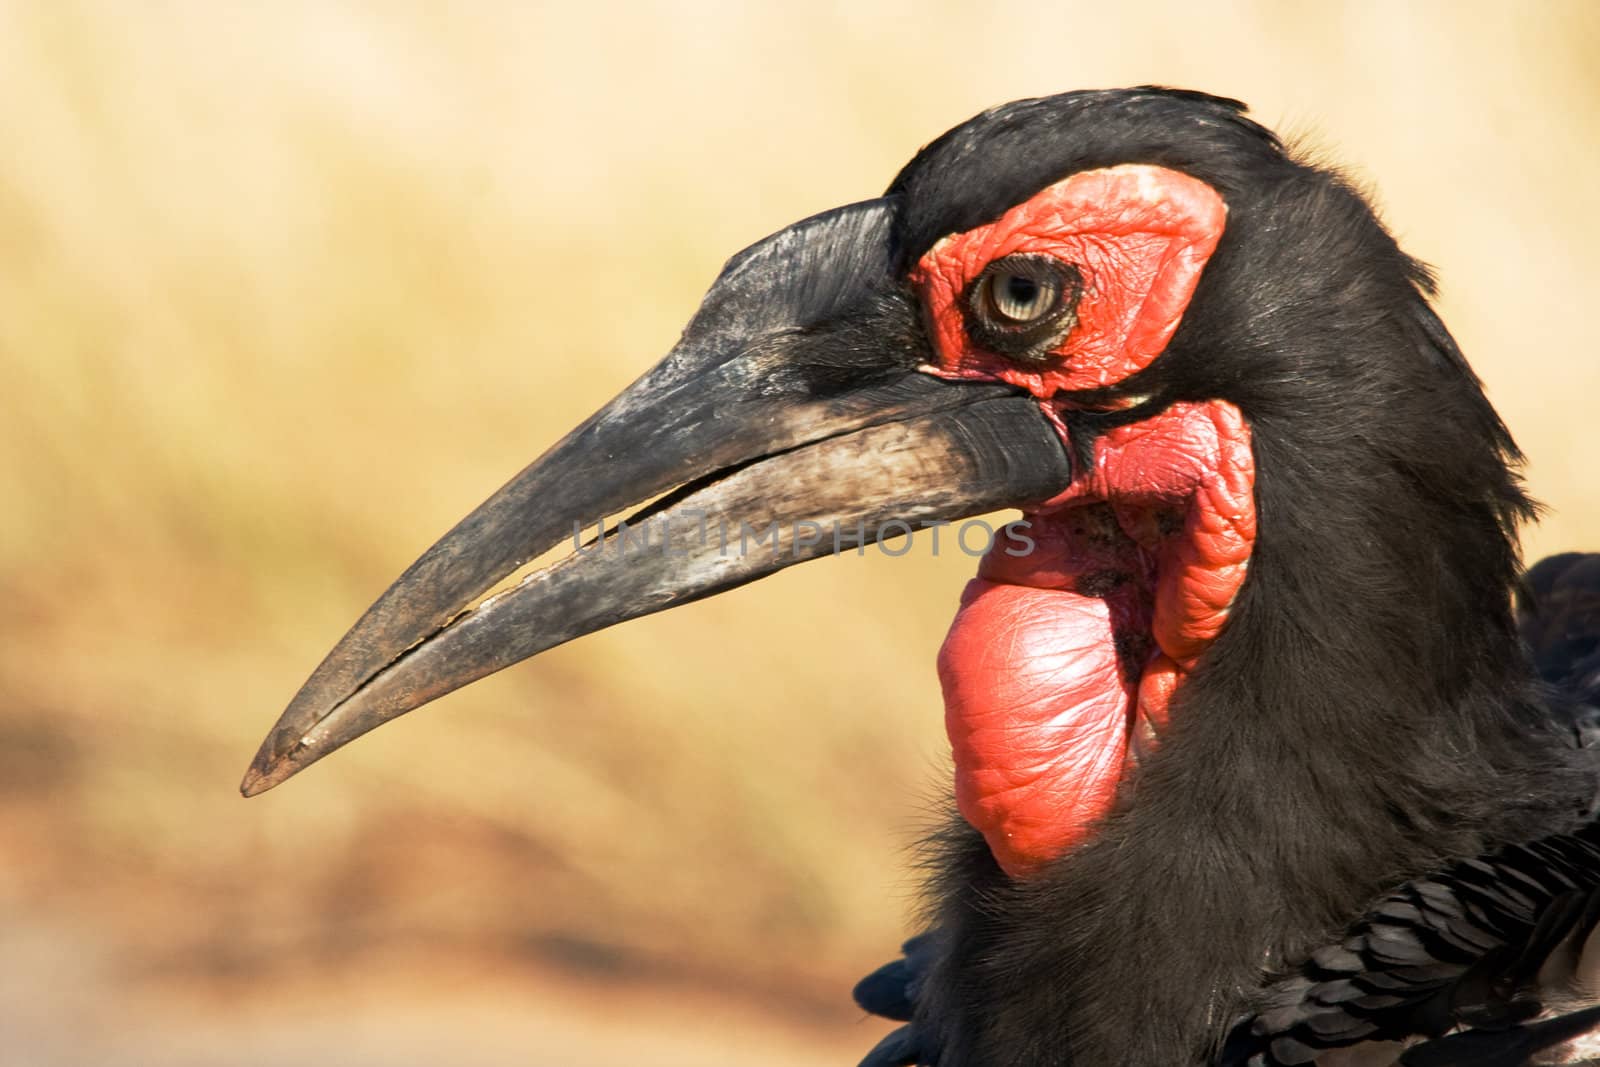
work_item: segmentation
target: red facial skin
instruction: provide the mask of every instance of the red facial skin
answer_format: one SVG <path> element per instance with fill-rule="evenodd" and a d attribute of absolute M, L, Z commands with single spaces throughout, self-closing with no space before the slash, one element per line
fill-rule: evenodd
<path fill-rule="evenodd" d="M 1063 392 L 1114 385 L 1151 363 L 1164 349 L 1176 329 L 1205 264 L 1222 234 L 1227 210 L 1217 191 L 1201 181 L 1171 170 L 1147 165 L 1127 165 L 1078 174 L 1048 187 L 988 225 L 942 239 L 921 258 L 911 277 L 922 293 L 935 338 L 941 376 L 1002 380 L 1025 388 L 1043 400 Z M 1046 368 L 1023 368 L 977 346 L 968 337 L 961 294 L 990 261 L 1018 253 L 1046 253 L 1078 267 L 1085 284 L 1074 327 L 1056 351 L 1061 360 Z"/>
<path fill-rule="evenodd" d="M 1023 878 L 1084 840 L 1113 804 L 1132 757 L 1161 734 L 1171 698 L 1222 628 L 1246 572 L 1255 534 L 1254 468 L 1248 427 L 1238 410 L 1224 401 L 1179 404 L 1099 438 L 1091 468 L 1077 471 L 1069 490 L 1028 514 L 1035 549 L 1017 557 L 997 543 L 970 584 L 939 657 L 960 809 L 1010 875 Z M 1189 176 L 1154 166 L 1130 165 L 1075 175 L 1044 190 L 989 225 L 944 239 L 923 257 L 912 276 L 923 295 L 940 362 L 926 371 L 946 378 L 1003 380 L 1032 391 L 1053 419 L 1073 406 L 1066 392 L 1116 385 L 1157 358 L 1172 336 L 1225 223 L 1226 209 L 1216 190 Z M 963 293 L 988 262 L 1018 252 L 1051 254 L 1077 267 L 1085 281 L 1075 324 L 1044 365 L 1021 366 L 974 344 L 966 328 Z"/>

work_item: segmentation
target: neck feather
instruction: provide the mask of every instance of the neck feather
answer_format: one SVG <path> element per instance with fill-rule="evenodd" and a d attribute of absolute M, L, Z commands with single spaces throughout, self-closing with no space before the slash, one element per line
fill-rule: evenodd
<path fill-rule="evenodd" d="M 941 918 L 954 952 L 927 996 L 930 1018 L 942 1012 L 952 1062 L 1017 1064 L 1202 1062 L 1265 979 L 1333 938 L 1386 888 L 1460 857 L 1572 826 L 1592 791 L 1592 777 L 1577 765 L 1563 731 L 1537 700 L 1512 624 L 1511 597 L 1517 569 L 1512 523 L 1529 509 L 1512 472 L 1513 447 L 1465 368 L 1425 353 L 1419 375 L 1459 387 L 1422 396 L 1379 387 L 1356 397 L 1316 393 L 1243 405 L 1255 440 L 1259 534 L 1247 578 L 1227 627 L 1174 698 L 1169 730 L 1091 839 L 1035 878 L 1016 883 L 1000 874 L 981 839 L 959 826 L 947 841 Z M 1375 332 L 1372 361 L 1418 361 L 1417 349 L 1384 353 L 1377 342 L 1413 336 L 1408 328 Z M 1351 402 L 1369 406 L 1352 419 Z"/>

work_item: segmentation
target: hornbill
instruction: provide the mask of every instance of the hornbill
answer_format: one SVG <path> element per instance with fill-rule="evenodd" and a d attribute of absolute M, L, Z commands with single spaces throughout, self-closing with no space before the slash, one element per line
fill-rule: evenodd
<path fill-rule="evenodd" d="M 1600 907 L 1600 833 L 1589 822 L 1599 781 L 1589 741 L 1599 680 L 1596 557 L 1563 557 L 1533 570 L 1520 636 L 1515 525 L 1530 516 L 1514 444 L 1429 301 L 1434 286 L 1341 175 L 1294 155 L 1236 101 L 1149 86 L 1019 101 L 986 111 L 922 148 L 881 197 L 818 214 L 731 258 L 669 355 L 462 520 L 387 589 L 311 675 L 262 745 L 241 787 L 255 795 L 385 721 L 535 653 L 614 624 L 729 589 L 799 561 L 1003 507 L 1024 517 L 995 541 L 966 589 L 938 662 L 955 770 L 955 812 L 935 840 L 930 931 L 857 990 L 866 1008 L 908 1020 L 867 1061 L 950 1067 L 1394 1062 L 1503 1064 L 1554 1056 L 1592 1022 L 1588 938 Z M 565 558 L 487 594 L 570 536 Z M 636 508 L 623 526 L 576 533 Z"/>

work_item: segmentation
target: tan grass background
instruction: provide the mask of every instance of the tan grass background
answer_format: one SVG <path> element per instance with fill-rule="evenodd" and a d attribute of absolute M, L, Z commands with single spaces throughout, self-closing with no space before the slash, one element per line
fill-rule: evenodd
<path fill-rule="evenodd" d="M 892 948 L 916 895 L 906 852 L 941 789 L 945 756 L 931 659 L 971 562 L 960 557 L 833 560 L 563 648 L 388 728 L 266 798 L 244 803 L 233 788 L 257 741 L 312 665 L 387 581 L 453 520 L 662 353 L 727 254 L 802 215 L 876 193 L 920 143 L 993 102 L 1076 87 L 1162 82 L 1237 96 L 1369 182 L 1405 246 L 1440 269 L 1444 312 L 1530 456 L 1530 482 L 1552 511 L 1529 540 L 1533 552 L 1600 543 L 1600 501 L 1591 472 L 1600 173 L 1600 4 L 1546 3 L 819 4 L 242 3 L 0 1 L 0 1030 L 16 1063 L 266 1063 L 294 1057 L 356 1063 L 845 1063 L 881 1031 L 847 1008 L 847 983 Z"/>

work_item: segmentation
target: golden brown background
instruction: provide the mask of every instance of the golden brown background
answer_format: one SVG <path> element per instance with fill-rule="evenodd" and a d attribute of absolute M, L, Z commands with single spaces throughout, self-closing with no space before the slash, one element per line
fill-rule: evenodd
<path fill-rule="evenodd" d="M 1236 96 L 1371 184 L 1403 244 L 1441 270 L 1444 312 L 1530 456 L 1533 489 L 1552 509 L 1530 548 L 1600 547 L 1600 495 L 1591 490 L 1600 188 L 1600 3 L 660 5 L 0 2 L 0 1042 L 14 1064 L 233 1064 L 834 1065 L 852 1063 L 883 1029 L 848 1007 L 848 982 L 890 953 L 916 897 L 907 851 L 943 789 L 945 752 L 931 662 L 970 559 L 845 557 L 575 643 L 387 728 L 282 789 L 247 804 L 234 787 L 258 740 L 304 676 L 371 598 L 447 525 L 664 352 L 726 255 L 803 215 L 877 193 L 919 144 L 991 103 L 1071 88 L 1161 81 Z"/>

